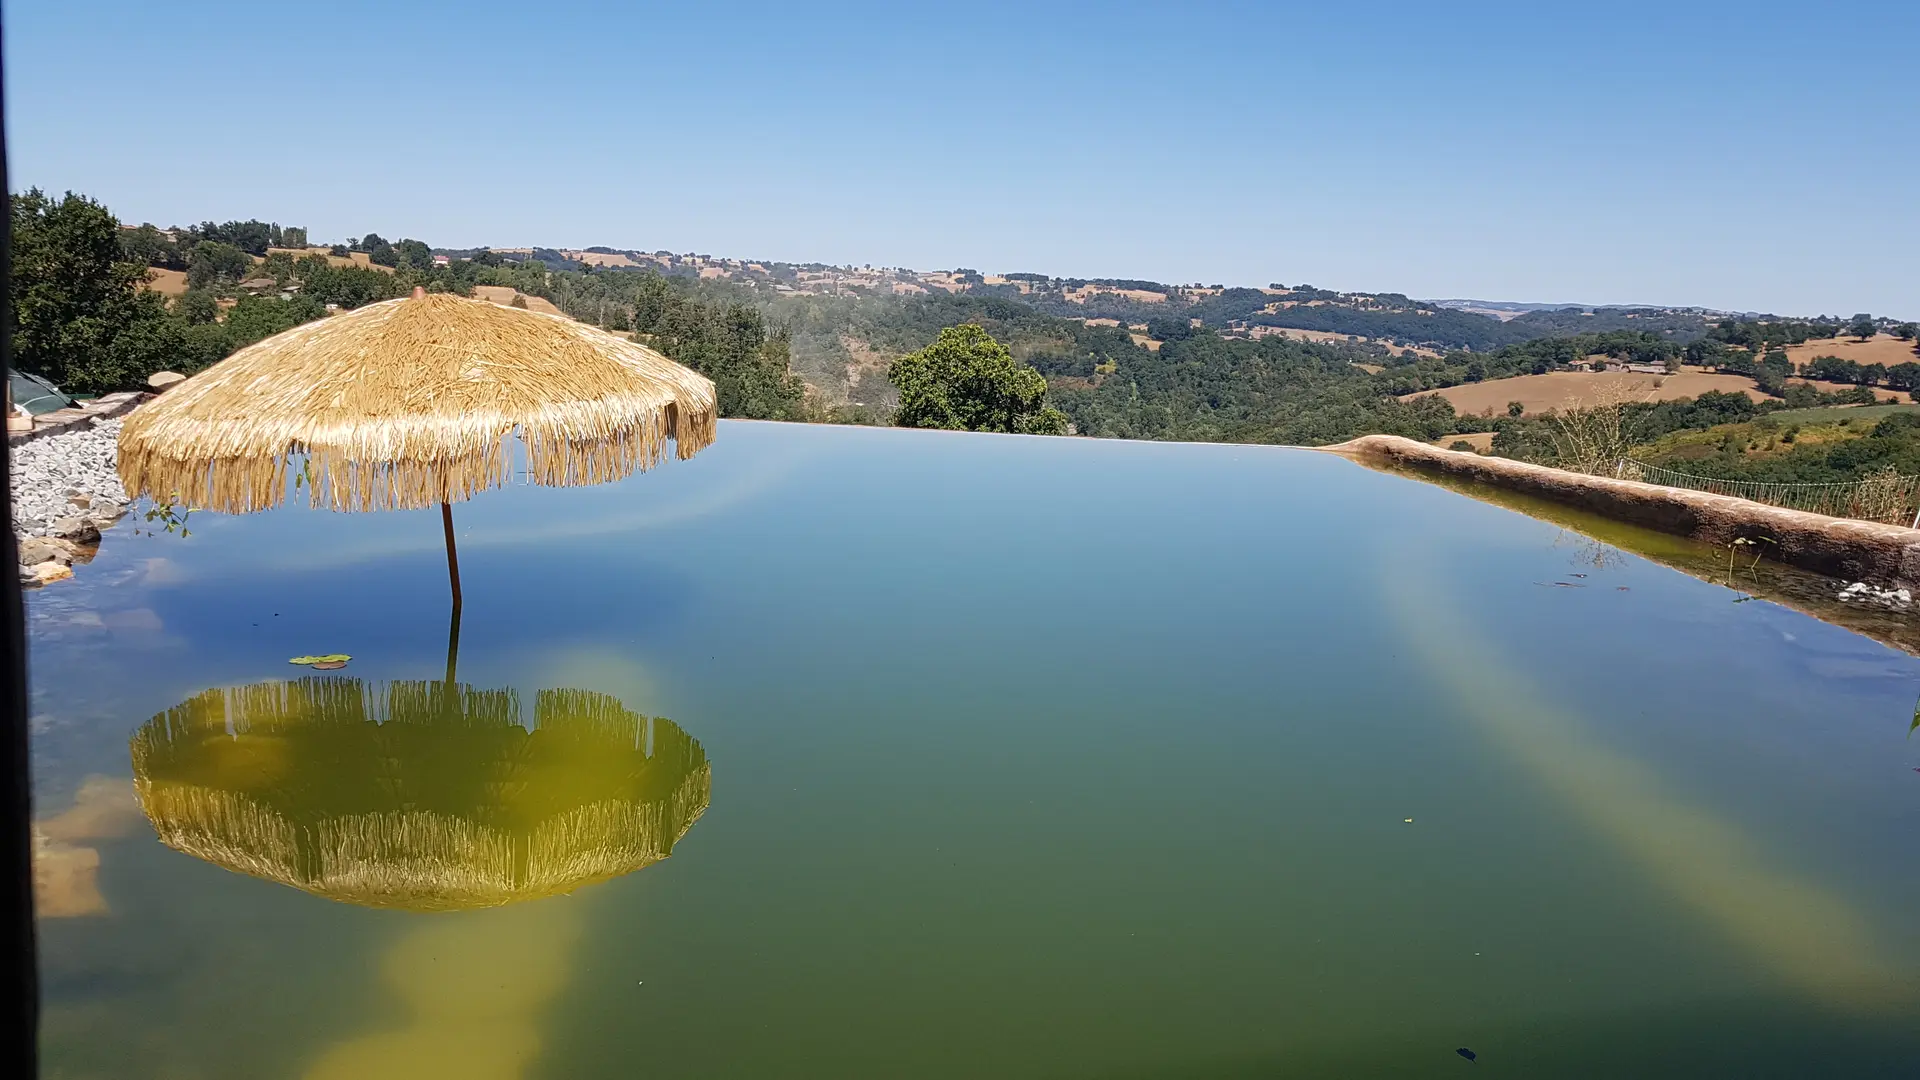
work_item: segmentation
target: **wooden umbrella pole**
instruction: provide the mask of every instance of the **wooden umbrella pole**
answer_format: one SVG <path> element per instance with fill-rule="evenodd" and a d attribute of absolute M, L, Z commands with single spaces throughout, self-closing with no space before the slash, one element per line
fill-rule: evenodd
<path fill-rule="evenodd" d="M 447 551 L 453 609 L 457 613 L 463 605 L 454 529 L 450 505 L 442 502 L 443 527 Z"/>
<path fill-rule="evenodd" d="M 457 654 L 461 621 L 461 609 L 456 605 L 451 612 L 445 681 L 450 689 L 455 681 L 456 675 Z"/>
<path fill-rule="evenodd" d="M 454 530 L 450 505 L 444 501 L 441 506 L 451 588 L 452 607 L 447 666 L 447 680 L 450 684 L 454 678 L 462 605 L 462 595 Z"/>

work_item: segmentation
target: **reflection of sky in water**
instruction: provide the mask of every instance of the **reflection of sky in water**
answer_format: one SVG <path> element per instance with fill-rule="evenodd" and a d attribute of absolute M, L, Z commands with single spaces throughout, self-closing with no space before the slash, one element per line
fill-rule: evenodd
<path fill-rule="evenodd" d="M 450 1033 L 487 1016 L 502 1075 L 784 1075 L 808 1061 L 837 1076 L 1285 1075 L 1421 1075 L 1464 1043 L 1517 1075 L 1896 1075 L 1920 1043 L 1832 978 L 1865 967 L 1911 1006 L 1920 933 L 1904 915 L 1920 886 L 1911 840 L 1920 753 L 1906 738 L 1920 662 L 1834 628 L 1629 557 L 1600 561 L 1553 526 L 1327 456 L 1254 447 L 1162 446 L 727 423 L 702 456 L 603 489 L 494 491 L 457 508 L 466 599 L 459 678 L 478 686 L 579 686 L 675 720 L 705 747 L 723 784 L 672 859 L 577 894 L 452 922 L 332 904 L 164 850 L 147 835 L 91 840 L 108 915 L 46 921 L 48 1054 L 74 1074 L 373 1075 L 367 1061 L 456 1064 Z M 289 655 L 346 651 L 357 679 L 435 678 L 445 661 L 446 580 L 436 513 L 343 515 L 293 511 L 196 522 L 193 538 L 110 536 L 97 563 L 31 598 L 41 815 L 64 809 L 88 774 L 127 776 L 127 736 L 150 716 L 207 688 L 289 676 Z M 495 999 L 480 974 L 534 964 L 523 991 Z M 1579 572 L 1588 589 L 1541 588 Z"/>

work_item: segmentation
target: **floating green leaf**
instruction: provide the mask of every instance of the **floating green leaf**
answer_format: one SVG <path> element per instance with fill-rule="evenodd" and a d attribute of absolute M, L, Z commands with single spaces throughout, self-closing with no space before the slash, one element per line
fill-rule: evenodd
<path fill-rule="evenodd" d="M 289 659 L 289 663 L 300 665 L 336 664 L 343 664 L 352 658 L 347 654 L 328 654 L 316 656 L 300 656 Z"/>

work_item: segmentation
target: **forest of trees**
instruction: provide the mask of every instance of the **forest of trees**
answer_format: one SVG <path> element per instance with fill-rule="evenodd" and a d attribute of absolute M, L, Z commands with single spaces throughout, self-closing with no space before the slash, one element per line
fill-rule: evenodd
<path fill-rule="evenodd" d="M 534 295 L 564 297 L 577 308 L 588 293 L 535 261 L 512 264 L 488 252 L 435 267 L 431 248 L 417 240 L 386 241 L 374 233 L 333 252 L 366 251 L 377 268 L 337 264 L 324 254 L 306 253 L 306 229 L 255 221 L 214 224 L 164 231 L 149 225 L 125 229 L 102 204 L 73 193 L 56 200 L 35 189 L 12 199 L 12 322 L 15 366 L 80 395 L 144 387 L 147 376 L 166 369 L 191 374 L 247 345 L 328 313 L 405 295 L 415 287 L 469 295 L 475 285 L 506 285 Z M 619 275 L 619 288 L 598 290 L 621 298 L 619 305 L 600 305 L 612 329 L 632 330 L 670 356 L 715 379 L 724 416 L 813 419 L 804 385 L 790 370 L 785 329 L 769 328 L 759 310 L 740 302 L 704 303 L 656 276 Z M 152 267 L 185 271 L 188 289 L 172 300 L 142 286 Z"/>
<path fill-rule="evenodd" d="M 1485 430 L 1477 419 L 1458 417 L 1450 404 L 1434 395 L 1402 403 L 1384 382 L 1355 365 L 1346 350 L 1274 337 L 1250 340 L 1224 338 L 1210 331 L 1163 344 L 1157 352 L 1144 349 L 1120 356 L 1114 371 L 1092 386 L 1056 386 L 1055 400 L 1081 434 L 1129 438 L 1257 442 L 1314 445 L 1338 442 L 1366 433 L 1400 434 L 1429 440 L 1460 431 Z"/>
<path fill-rule="evenodd" d="M 17 364 L 79 394 L 137 387 L 155 370 L 195 371 L 240 348 L 308 320 L 423 288 L 469 295 L 476 284 L 504 286 L 551 301 L 568 315 L 638 339 L 715 379 L 723 415 L 787 420 L 953 426 L 1016 431 L 1074 430 L 1089 436 L 1323 444 L 1375 432 L 1427 439 L 1493 430 L 1495 452 L 1550 462 L 1552 441 L 1538 416 L 1462 417 L 1432 389 L 1611 361 L 1676 367 L 1682 361 L 1748 376 L 1780 399 L 1756 404 L 1743 395 L 1707 394 L 1693 401 L 1626 407 L 1634 439 L 1762 421 L 1779 409 L 1872 400 L 1871 386 L 1920 389 L 1920 361 L 1884 366 L 1818 356 L 1803 374 L 1856 386 L 1837 395 L 1789 384 L 1786 347 L 1849 332 L 1914 329 L 1863 315 L 1850 320 L 1722 319 L 1644 309 L 1543 309 L 1506 322 L 1422 304 L 1395 293 L 1342 294 L 1304 284 L 1288 287 L 1289 298 L 1322 304 L 1287 308 L 1289 324 L 1315 321 L 1340 334 L 1459 343 L 1435 357 L 1377 344 L 1320 343 L 1219 332 L 1230 323 L 1260 323 L 1273 295 L 1257 289 L 1188 289 L 1114 278 L 1100 285 L 1161 291 L 1170 302 L 1137 305 L 1146 331 L 1087 323 L 1093 313 L 1061 295 L 1089 282 L 1010 274 L 1036 290 L 1024 296 L 1010 285 L 900 297 L 879 289 L 817 296 L 759 281 L 584 265 L 542 248 L 519 256 L 472 248 L 438 266 L 426 242 L 369 234 L 322 254 L 308 252 L 306 229 L 258 221 L 122 229 L 105 207 L 75 194 L 57 200 L 35 190 L 15 198 L 13 307 Z M 139 286 L 150 266 L 184 271 L 189 288 L 171 302 Z M 374 265 L 351 265 L 337 257 L 356 250 Z M 1540 335 L 1544 325 L 1578 327 L 1583 332 Z"/>
<path fill-rule="evenodd" d="M 1627 331 L 1650 334 L 1683 344 L 1707 335 L 1713 326 L 1710 318 L 1698 312 L 1648 308 L 1601 307 L 1597 308 L 1564 307 L 1538 310 L 1522 314 L 1507 322 L 1508 329 L 1534 335 L 1570 335 Z"/>
<path fill-rule="evenodd" d="M 232 297 L 227 285 L 254 266 L 242 244 L 263 249 L 286 231 L 256 223 L 260 229 L 208 225 L 180 235 L 187 248 L 151 229 L 125 230 L 103 205 L 73 193 L 54 199 L 36 188 L 11 199 L 13 273 L 10 284 L 10 314 L 16 368 L 43 376 L 72 393 L 89 394 L 144 387 L 147 376 L 162 370 L 195 371 L 249 344 L 325 313 L 324 301 L 309 295 Z M 201 283 L 170 304 L 160 294 L 141 288 L 151 266 L 171 264 Z M 235 300 L 223 316 L 220 299 Z"/>
<path fill-rule="evenodd" d="M 928 347 L 945 329 L 972 323 L 1005 347 L 1014 362 L 1047 377 L 1050 400 L 1082 435 L 1159 439 L 1220 440 L 1324 444 L 1378 431 L 1434 440 L 1452 434 L 1510 428 L 1503 451 L 1538 457 L 1547 444 L 1532 419 L 1463 417 L 1438 396 L 1399 401 L 1400 396 L 1471 382 L 1587 366 L 1597 359 L 1672 367 L 1691 358 L 1738 367 L 1739 350 L 1713 337 L 1687 338 L 1657 320 L 1621 319 L 1633 328 L 1524 339 L 1489 351 L 1452 350 L 1436 358 L 1356 345 L 1227 337 L 1160 308 L 1144 322 L 1157 352 L 1125 329 L 1049 314 L 1036 304 L 994 289 L 917 296 L 781 294 L 746 282 L 602 270 L 550 272 L 541 267 L 545 282 L 521 287 L 542 293 L 570 314 L 614 328 L 645 321 L 634 298 L 640 292 L 704 308 L 751 307 L 785 339 L 794 369 L 827 388 L 844 379 L 857 354 L 895 357 Z M 893 409 L 895 386 L 876 368 L 846 387 L 851 405 L 811 408 L 812 419 L 884 423 Z M 1671 403 L 1646 407 L 1641 429 L 1650 433 L 1723 422 L 1742 408 L 1761 409 L 1741 395 L 1705 396 L 1697 409 Z M 1784 385 L 1785 373 L 1769 369 L 1760 377 L 1786 398 L 1764 408 L 1802 407 L 1863 399 Z M 1753 323 L 1780 340 L 1808 341 L 1824 324 Z M 1744 340 L 1753 328 L 1731 320 L 1727 335 Z M 1777 350 L 1754 361 L 1755 370 L 1785 360 Z M 1320 295 L 1310 286 L 1295 286 L 1295 295 Z M 1388 307 L 1405 298 L 1380 294 Z M 1382 364 L 1371 374 L 1355 362 Z M 1115 287 L 1154 284 L 1116 281 Z"/>
<path fill-rule="evenodd" d="M 633 310 L 617 309 L 602 316 L 611 330 L 629 323 L 638 339 L 649 343 L 667 356 L 708 376 L 715 381 L 722 416 L 797 421 L 815 419 L 802 381 L 790 371 L 790 337 L 784 329 L 769 329 L 761 313 L 744 303 L 705 303 L 684 294 L 660 275 L 609 275 L 609 280 L 632 283 Z"/>

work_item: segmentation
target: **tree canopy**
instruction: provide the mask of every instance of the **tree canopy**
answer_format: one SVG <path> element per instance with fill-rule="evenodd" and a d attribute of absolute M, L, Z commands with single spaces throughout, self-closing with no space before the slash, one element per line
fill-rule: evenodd
<path fill-rule="evenodd" d="M 14 367 L 44 377 L 71 392 L 98 393 L 131 387 L 182 348 L 181 323 L 171 319 L 160 296 L 139 289 L 148 267 L 123 260 L 118 221 L 103 205 L 71 192 L 56 200 L 35 188 L 11 199 L 12 265 L 9 312 Z"/>
<path fill-rule="evenodd" d="M 722 416 L 758 419 L 808 420 L 805 384 L 790 372 L 788 336 L 783 332 L 769 332 L 760 313 L 745 304 L 706 305 L 683 296 L 656 275 L 642 278 L 636 294 L 636 313 L 630 320 L 623 309 L 616 313 L 668 357 L 706 375 L 715 381 Z M 616 312 L 608 312 L 605 319 L 611 322 Z"/>
<path fill-rule="evenodd" d="M 895 422 L 899 426 L 956 430 L 1064 434 L 1067 424 L 1065 413 L 1046 404 L 1047 380 L 1038 371 L 1016 364 L 1009 350 L 975 323 L 944 328 L 932 345 L 894 360 L 887 375 L 901 395 Z"/>

